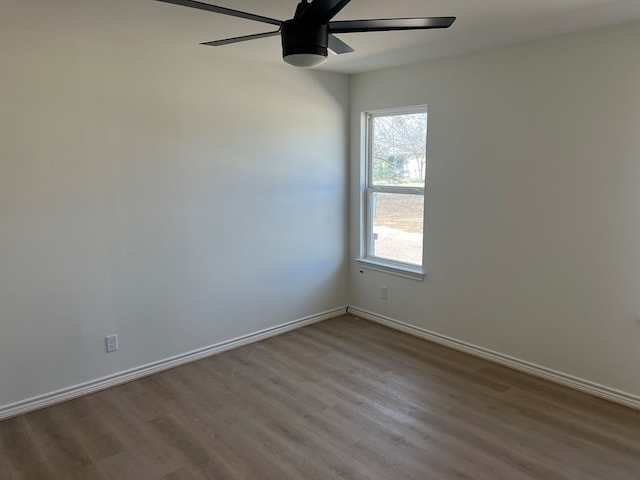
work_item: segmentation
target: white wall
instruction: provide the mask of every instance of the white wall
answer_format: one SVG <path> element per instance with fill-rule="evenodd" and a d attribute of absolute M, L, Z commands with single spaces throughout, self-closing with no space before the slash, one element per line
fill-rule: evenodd
<path fill-rule="evenodd" d="M 360 112 L 371 110 L 428 103 L 429 116 L 425 251 L 427 278 L 422 283 L 371 271 L 360 274 L 356 263 L 351 261 L 351 305 L 511 356 L 640 396 L 640 323 L 635 318 L 640 309 L 640 23 L 560 37 L 389 70 L 356 75 L 351 82 L 352 172 L 352 224 L 351 259 L 358 256 Z M 388 301 L 377 298 L 380 285 L 388 286 Z"/>
<path fill-rule="evenodd" d="M 165 52 L 141 46 L 3 27 L 0 31 L 0 389 L 0 406 L 6 405 L 347 304 L 346 244 L 348 80 L 347 76 L 216 59 L 206 47 Z M 106 355 L 104 335 L 118 333 L 121 351 Z"/>

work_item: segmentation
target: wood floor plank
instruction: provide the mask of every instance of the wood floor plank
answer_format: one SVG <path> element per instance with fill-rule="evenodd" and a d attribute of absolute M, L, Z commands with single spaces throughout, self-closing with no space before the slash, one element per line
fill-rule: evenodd
<path fill-rule="evenodd" d="M 0 458 L 0 472 L 7 477 L 14 472 L 23 471 L 36 463 L 46 460 L 46 457 L 35 437 L 25 416 L 20 416 L 0 423 Z"/>
<path fill-rule="evenodd" d="M 404 480 L 459 479 L 488 480 L 638 480 L 640 476 L 640 413 L 492 363 L 351 316 L 345 315 L 72 401 L 0 423 L 0 478 L 10 480 L 82 479 L 87 480 L 183 480 L 206 479 L 233 480 L 364 479 Z"/>

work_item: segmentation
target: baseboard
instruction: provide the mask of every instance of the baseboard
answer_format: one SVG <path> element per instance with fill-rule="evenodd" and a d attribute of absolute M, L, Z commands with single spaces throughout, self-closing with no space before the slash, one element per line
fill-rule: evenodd
<path fill-rule="evenodd" d="M 172 368 L 189 363 L 242 346 L 325 320 L 345 314 L 347 307 L 341 307 L 309 316 L 209 346 L 138 367 L 49 393 L 0 407 L 0 420 L 5 419 L 33 411 L 86 395 Z"/>
<path fill-rule="evenodd" d="M 640 397 L 601 385 L 516 358 L 443 335 L 420 328 L 394 319 L 361 309 L 357 307 L 349 306 L 348 310 L 349 314 L 390 327 L 397 330 L 482 358 L 507 367 L 530 374 L 579 391 L 629 407 L 640 410 Z"/>

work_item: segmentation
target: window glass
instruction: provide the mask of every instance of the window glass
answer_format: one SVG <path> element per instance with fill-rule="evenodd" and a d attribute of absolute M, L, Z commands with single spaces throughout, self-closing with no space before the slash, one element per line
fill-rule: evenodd
<path fill-rule="evenodd" d="M 422 187 L 425 181 L 426 159 L 427 117 L 426 113 L 417 113 L 415 114 L 379 116 L 371 117 L 371 173 L 372 185 L 418 186 Z"/>
<path fill-rule="evenodd" d="M 423 224 L 424 212 L 424 200 L 422 195 L 402 194 L 372 192 L 371 197 L 372 221 L 373 233 L 371 255 L 377 257 L 388 259 L 399 262 L 417 265 L 422 265 Z"/>

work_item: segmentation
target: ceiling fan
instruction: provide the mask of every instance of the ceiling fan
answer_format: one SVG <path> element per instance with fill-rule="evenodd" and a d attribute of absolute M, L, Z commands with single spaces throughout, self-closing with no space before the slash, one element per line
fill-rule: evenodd
<path fill-rule="evenodd" d="M 330 20 L 352 0 L 301 0 L 292 19 L 283 21 L 232 9 L 191 0 L 157 0 L 163 2 L 251 20 L 277 26 L 278 30 L 269 32 L 230 38 L 203 43 L 202 45 L 219 46 L 256 39 L 280 35 L 282 43 L 284 61 L 298 67 L 313 67 L 325 62 L 329 49 L 337 54 L 353 52 L 352 48 L 334 35 L 344 33 L 447 28 L 453 24 L 455 17 L 429 17 L 333 21 Z"/>

